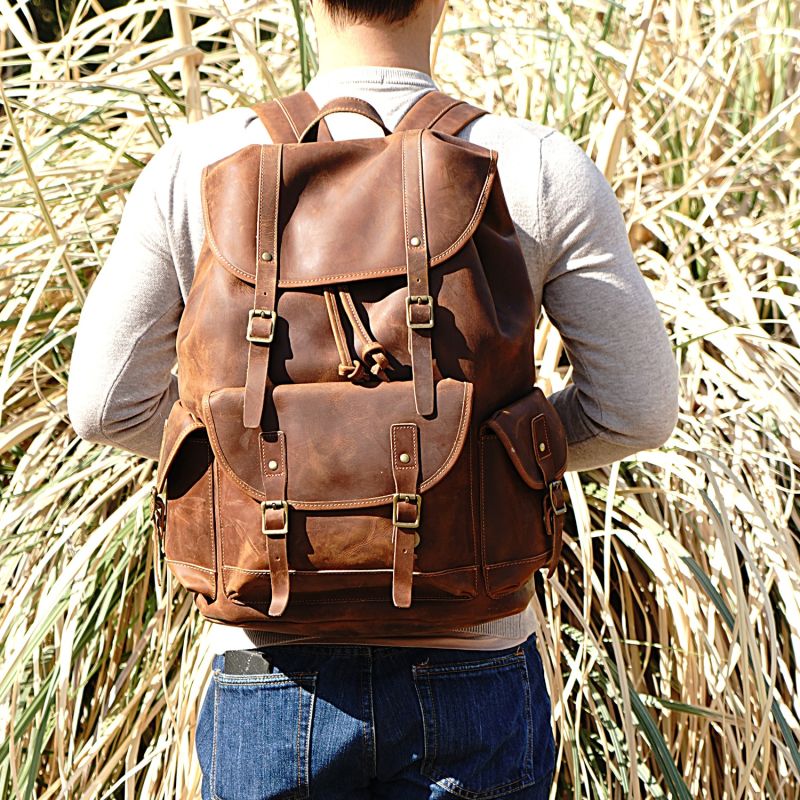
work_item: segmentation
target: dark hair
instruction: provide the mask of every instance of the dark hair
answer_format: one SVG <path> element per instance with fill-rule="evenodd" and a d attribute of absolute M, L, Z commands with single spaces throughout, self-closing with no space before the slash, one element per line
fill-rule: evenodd
<path fill-rule="evenodd" d="M 421 4 L 421 0 L 317 0 L 323 3 L 333 19 L 338 22 L 359 22 L 380 21 L 390 24 L 400 22 L 412 15 Z"/>

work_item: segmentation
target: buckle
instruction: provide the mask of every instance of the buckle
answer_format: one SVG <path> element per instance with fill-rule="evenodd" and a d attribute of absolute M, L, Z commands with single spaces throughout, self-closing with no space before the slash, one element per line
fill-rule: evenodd
<path fill-rule="evenodd" d="M 407 295 L 405 299 L 406 307 L 406 314 L 407 324 L 409 328 L 416 329 L 432 328 L 434 324 L 433 307 L 433 298 L 429 295 Z M 429 320 L 425 322 L 412 322 L 411 317 L 411 304 L 418 305 L 424 305 L 428 307 L 429 311 Z"/>
<path fill-rule="evenodd" d="M 394 527 L 415 529 L 419 527 L 420 523 L 422 497 L 418 494 L 413 494 L 394 493 L 392 500 L 392 523 Z M 403 522 L 397 519 L 398 505 L 399 502 L 407 502 L 416 504 L 416 519 L 412 522 Z"/>
<path fill-rule="evenodd" d="M 284 500 L 280 501 L 261 501 L 262 519 L 262 533 L 265 535 L 284 535 L 288 533 L 288 502 Z M 266 526 L 266 510 L 276 510 L 283 509 L 283 526 L 279 529 L 268 529 Z"/>
<path fill-rule="evenodd" d="M 248 314 L 248 323 L 246 337 L 248 341 L 255 343 L 268 344 L 272 342 L 274 335 L 276 324 L 277 315 L 273 310 L 267 309 L 251 308 Z M 253 321 L 255 317 L 270 320 L 271 324 L 268 336 L 258 336 L 254 334 L 252 329 Z"/>
<path fill-rule="evenodd" d="M 157 487 L 154 483 L 151 488 L 150 499 L 150 515 L 152 523 L 157 534 L 163 550 L 163 540 L 166 524 L 166 504 L 163 498 L 158 494 Z"/>
<path fill-rule="evenodd" d="M 550 502 L 554 515 L 559 516 L 563 515 L 567 513 L 567 506 L 562 493 L 562 480 L 555 480 L 548 485 Z M 559 507 L 553 493 L 558 492 L 561 504 Z"/>
<path fill-rule="evenodd" d="M 154 521 L 164 513 L 165 509 L 165 502 L 158 492 L 157 487 L 154 483 L 151 488 L 150 497 L 150 515 L 152 520 Z"/>

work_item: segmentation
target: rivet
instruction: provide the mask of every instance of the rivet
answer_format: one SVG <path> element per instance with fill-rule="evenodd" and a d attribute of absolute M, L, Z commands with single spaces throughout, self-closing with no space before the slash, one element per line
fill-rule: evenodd
<path fill-rule="evenodd" d="M 420 537 L 419 533 L 415 533 L 414 536 L 414 548 L 415 548 L 419 545 L 421 540 Z"/>
<path fill-rule="evenodd" d="M 411 246 L 416 247 L 420 245 L 421 241 L 419 237 L 415 236 L 414 236 L 410 238 L 409 242 Z"/>
<path fill-rule="evenodd" d="M 399 457 L 400 462 L 404 464 L 406 464 L 410 462 L 410 457 L 408 453 L 401 453 Z"/>
<path fill-rule="evenodd" d="M 273 471 L 278 469 L 278 462 L 274 460 L 270 460 L 268 463 L 268 468 Z"/>
<path fill-rule="evenodd" d="M 261 255 L 261 259 L 266 262 L 269 262 L 273 260 L 273 254 L 269 252 L 263 252 Z"/>
<path fill-rule="evenodd" d="M 544 442 L 540 442 L 538 446 L 538 448 L 540 452 L 544 452 L 546 449 L 546 445 Z"/>

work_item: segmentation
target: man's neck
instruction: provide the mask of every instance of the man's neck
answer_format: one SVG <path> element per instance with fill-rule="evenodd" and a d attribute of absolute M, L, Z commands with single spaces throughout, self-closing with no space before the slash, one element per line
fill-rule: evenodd
<path fill-rule="evenodd" d="M 318 74 L 325 74 L 341 68 L 367 66 L 411 69 L 431 75 L 430 62 L 427 52 L 423 57 L 410 58 L 408 51 L 390 52 L 383 48 L 363 48 L 357 54 L 338 47 L 334 50 L 320 55 Z"/>
<path fill-rule="evenodd" d="M 320 26 L 318 30 L 319 72 L 321 74 L 344 67 L 377 66 L 413 69 L 430 75 L 430 34 L 424 27 L 417 23 L 400 28 L 380 25 L 351 25 L 341 28 Z"/>

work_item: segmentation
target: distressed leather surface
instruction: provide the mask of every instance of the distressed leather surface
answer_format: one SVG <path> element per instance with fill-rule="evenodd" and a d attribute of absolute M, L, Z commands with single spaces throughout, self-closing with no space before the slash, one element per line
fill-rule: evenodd
<path fill-rule="evenodd" d="M 392 135 L 384 138 L 285 145 L 283 158 L 281 266 L 278 282 L 281 287 L 318 285 L 404 274 L 406 268 L 402 200 L 402 138 Z M 467 243 L 489 195 L 496 172 L 496 153 L 445 135 L 426 131 L 422 138 L 425 209 L 432 265 L 441 264 Z M 204 170 L 202 186 L 208 243 L 218 261 L 235 275 L 252 283 L 255 279 L 258 193 L 251 188 L 257 185 L 261 155 L 260 145 L 251 145 Z M 398 191 L 386 191 L 387 186 L 396 186 Z"/>
<path fill-rule="evenodd" d="M 420 428 L 422 475 L 420 490 L 425 492 L 443 478 L 461 456 L 471 419 L 472 384 L 445 378 L 437 384 L 438 413 L 435 418 L 422 418 L 415 412 L 412 388 L 409 381 L 382 383 L 370 388 L 343 382 L 328 382 L 305 385 L 284 384 L 275 388 L 273 396 L 279 430 L 283 432 L 287 445 L 288 499 L 296 509 L 362 508 L 389 503 L 394 489 L 391 455 L 390 426 L 396 422 L 413 422 Z M 256 499 L 264 499 L 259 448 L 259 431 L 241 428 L 243 393 L 239 387 L 213 391 L 204 399 L 203 411 L 213 450 L 222 467 L 243 492 Z"/>
<path fill-rule="evenodd" d="M 540 388 L 536 387 L 528 395 L 500 410 L 487 421 L 486 425 L 501 441 L 510 459 L 527 485 L 534 489 L 544 489 L 545 479 L 540 461 L 544 457 L 551 459 L 552 471 L 559 478 L 563 475 L 567 454 L 566 437 L 563 425 L 557 413 Z M 532 420 L 542 416 L 540 440 L 546 449 L 537 450 L 531 428 Z"/>
<path fill-rule="evenodd" d="M 386 137 L 334 142 L 307 96 L 256 107 L 277 144 L 250 146 L 205 169 L 202 188 L 207 231 L 177 335 L 179 397 L 165 427 L 157 483 L 167 494 L 165 542 L 172 570 L 191 591 L 202 614 L 215 621 L 289 633 L 322 632 L 351 638 L 431 633 L 521 612 L 533 594 L 533 571 L 559 559 L 563 499 L 559 482 L 566 459 L 566 439 L 556 412 L 534 383 L 532 287 L 496 171 L 496 153 L 456 139 L 455 133 L 483 112 L 445 97 L 427 97 Z M 304 130 L 311 141 L 297 143 Z"/>

